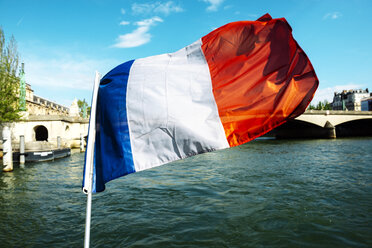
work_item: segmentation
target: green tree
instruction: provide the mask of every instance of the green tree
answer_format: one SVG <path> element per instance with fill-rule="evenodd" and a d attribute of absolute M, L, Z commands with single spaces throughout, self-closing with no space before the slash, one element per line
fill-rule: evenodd
<path fill-rule="evenodd" d="M 316 107 L 317 110 L 323 110 L 324 106 L 322 102 L 320 101 L 319 101 Z"/>
<path fill-rule="evenodd" d="M 326 100 L 322 101 L 324 102 L 319 101 L 316 105 L 310 104 L 308 108 L 310 110 L 332 110 L 332 104 L 330 103 Z"/>
<path fill-rule="evenodd" d="M 81 117 L 83 117 L 87 118 L 90 114 L 90 108 L 92 108 L 88 106 L 88 104 L 85 99 L 81 100 L 79 99 L 78 101 L 79 113 Z M 85 115 L 87 116 L 84 116 L 84 110 L 85 112 L 86 110 Z M 84 109 L 85 107 L 85 110 Z"/>
<path fill-rule="evenodd" d="M 332 110 L 332 104 L 330 103 L 326 100 L 325 99 L 323 103 L 324 107 L 324 110 Z"/>
<path fill-rule="evenodd" d="M 19 70 L 19 55 L 18 55 L 16 42 L 13 36 L 11 38 L 8 43 L 6 43 L 5 36 L 2 28 L 0 26 L 0 124 L 5 122 L 9 122 L 17 120 L 20 118 L 19 113 L 19 91 L 20 79 L 17 73 Z"/>
<path fill-rule="evenodd" d="M 309 110 L 315 110 L 315 106 L 310 103 L 310 105 L 308 107 Z"/>

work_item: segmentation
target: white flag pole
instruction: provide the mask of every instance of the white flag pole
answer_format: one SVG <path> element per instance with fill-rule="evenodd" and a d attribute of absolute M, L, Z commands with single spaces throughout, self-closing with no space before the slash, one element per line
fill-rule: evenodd
<path fill-rule="evenodd" d="M 92 103 L 90 115 L 89 128 L 89 132 L 87 144 L 86 155 L 85 172 L 83 186 L 83 192 L 87 194 L 86 222 L 85 229 L 84 248 L 89 248 L 90 238 L 91 211 L 92 199 L 92 192 L 93 170 L 94 146 L 95 142 L 96 124 L 96 110 L 98 90 L 100 79 L 100 75 L 97 71 L 95 74 L 95 79 L 92 98 Z"/>

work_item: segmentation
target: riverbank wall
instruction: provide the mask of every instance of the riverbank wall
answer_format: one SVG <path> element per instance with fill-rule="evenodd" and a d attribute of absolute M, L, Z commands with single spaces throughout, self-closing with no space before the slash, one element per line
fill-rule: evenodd
<path fill-rule="evenodd" d="M 88 133 L 88 128 L 89 120 L 85 118 L 53 115 L 31 115 L 17 122 L 9 123 L 4 123 L 0 128 L 0 149 L 2 149 L 2 131 L 5 126 L 8 126 L 11 132 L 11 138 L 14 150 L 19 150 L 20 136 L 24 136 L 25 142 L 25 150 L 43 150 L 57 148 L 59 142 L 60 147 L 75 148 L 80 148 L 81 137 L 86 137 Z"/>

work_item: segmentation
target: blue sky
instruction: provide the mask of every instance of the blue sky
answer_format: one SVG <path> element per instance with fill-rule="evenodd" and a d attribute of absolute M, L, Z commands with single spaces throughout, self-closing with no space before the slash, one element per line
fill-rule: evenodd
<path fill-rule="evenodd" d="M 215 0 L 161 0 L 157 1 L 131 0 L 18 0 L 0 0 L 0 23 L 8 39 L 13 34 L 17 42 L 21 60 L 25 65 L 27 83 L 31 84 L 35 94 L 69 107 L 74 98 L 90 101 L 95 69 L 104 74 L 117 65 L 132 59 L 176 51 L 200 38 L 218 27 L 230 22 L 241 20 L 255 20 L 267 12 L 274 18 L 285 17 L 293 29 L 293 35 L 310 59 L 320 80 L 320 85 L 313 102 L 326 99 L 332 101 L 334 91 L 356 88 L 368 88 L 372 91 L 372 79 L 370 75 L 372 71 L 372 0 L 287 0 L 283 1 Z"/>

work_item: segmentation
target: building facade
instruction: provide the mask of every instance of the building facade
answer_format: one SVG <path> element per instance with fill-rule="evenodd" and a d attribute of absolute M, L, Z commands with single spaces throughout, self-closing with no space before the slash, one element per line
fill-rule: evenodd
<path fill-rule="evenodd" d="M 20 140 L 20 136 L 24 136 L 26 146 L 26 150 L 36 149 L 41 142 L 55 146 L 56 146 L 58 137 L 61 139 L 63 147 L 79 147 L 81 136 L 86 136 L 88 132 L 88 123 L 89 119 L 80 117 L 78 104 L 76 98 L 69 108 L 46 99 L 35 95 L 30 85 L 26 84 L 25 90 L 26 110 L 20 114 L 22 114 L 21 118 L 18 122 L 6 123 L 0 127 L 0 149 L 2 149 L 2 132 L 3 126 L 8 126 L 11 131 L 12 142 L 17 146 Z"/>
<path fill-rule="evenodd" d="M 69 108 L 46 99 L 38 96 L 34 95 L 34 92 L 29 84 L 26 84 L 26 112 L 30 115 L 54 115 L 65 116 L 69 116 Z"/>
<path fill-rule="evenodd" d="M 371 97 L 363 98 L 361 101 L 361 110 L 364 111 L 372 111 L 372 95 Z"/>
<path fill-rule="evenodd" d="M 357 111 L 361 111 L 361 101 L 362 99 L 370 96 L 370 94 L 367 87 L 367 89 L 363 90 L 362 89 L 354 90 L 345 90 L 339 93 L 335 92 L 332 104 L 332 109 L 335 110 L 342 110 Z"/>

